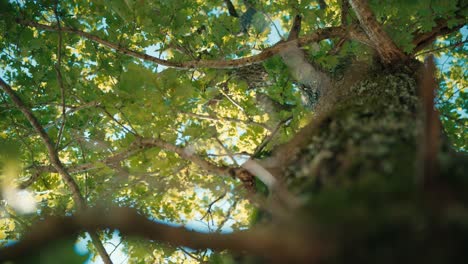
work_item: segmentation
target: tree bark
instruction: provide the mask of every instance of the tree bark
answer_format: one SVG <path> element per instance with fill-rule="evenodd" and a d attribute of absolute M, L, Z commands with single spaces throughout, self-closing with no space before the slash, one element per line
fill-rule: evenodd
<path fill-rule="evenodd" d="M 325 98 L 318 104 L 327 105 L 321 113 L 291 141 L 277 149 L 268 164 L 275 164 L 270 170 L 275 173 L 302 202 L 302 225 L 312 226 L 329 238 L 333 238 L 337 251 L 333 259 L 340 263 L 408 263 L 413 262 L 432 263 L 466 257 L 462 245 L 468 233 L 456 223 L 468 222 L 467 217 L 458 215 L 454 224 L 450 211 L 463 206 L 467 200 L 461 188 L 468 158 L 452 153 L 445 138 L 440 138 L 442 146 L 437 149 L 441 169 L 436 182 L 430 189 L 424 188 L 417 178 L 423 164 L 418 163 L 421 138 L 425 132 L 422 106 L 419 94 L 418 76 L 420 72 L 409 68 L 392 73 L 387 70 L 374 70 L 368 74 L 362 73 L 362 80 L 350 85 L 346 82 L 336 87 L 333 96 Z"/>

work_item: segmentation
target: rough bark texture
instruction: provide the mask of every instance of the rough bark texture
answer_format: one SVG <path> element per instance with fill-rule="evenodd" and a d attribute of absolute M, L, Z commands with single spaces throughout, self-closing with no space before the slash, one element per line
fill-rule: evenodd
<path fill-rule="evenodd" d="M 302 203 L 299 215 L 294 218 L 305 220 L 303 224 L 321 232 L 336 247 L 334 257 L 327 259 L 326 263 L 447 263 L 467 256 L 462 246 L 467 244 L 468 230 L 465 226 L 468 221 L 467 212 L 464 205 L 467 200 L 462 186 L 468 186 L 462 175 L 466 170 L 467 157 L 453 154 L 446 141 L 439 151 L 439 161 L 441 165 L 438 188 L 426 190 L 417 183 L 419 139 L 424 132 L 416 72 L 409 69 L 395 72 L 374 69 L 360 81 L 349 87 L 337 87 L 333 98 L 323 98 L 329 105 L 288 145 L 279 147 L 275 157 L 277 164 L 286 165 L 278 175 L 282 177 L 290 192 L 298 196 Z M 282 161 L 278 157 L 289 157 Z"/>

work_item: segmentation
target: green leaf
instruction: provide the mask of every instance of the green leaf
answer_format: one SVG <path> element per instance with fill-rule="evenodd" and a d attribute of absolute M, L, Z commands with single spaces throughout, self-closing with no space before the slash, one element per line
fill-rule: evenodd
<path fill-rule="evenodd" d="M 89 258 L 89 254 L 81 255 L 77 254 L 74 248 L 75 244 L 75 239 L 70 239 L 68 240 L 64 240 L 53 243 L 47 246 L 39 252 L 29 252 L 26 256 L 16 263 L 21 264 L 37 263 L 40 264 L 61 264 L 65 263 L 74 264 L 82 264 Z"/>

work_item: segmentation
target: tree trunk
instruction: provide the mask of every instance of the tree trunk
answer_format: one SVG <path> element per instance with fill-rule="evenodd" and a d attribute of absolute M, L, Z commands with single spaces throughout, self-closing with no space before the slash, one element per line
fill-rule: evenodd
<path fill-rule="evenodd" d="M 274 153 L 272 160 L 281 166 L 269 169 L 282 179 L 289 191 L 301 201 L 299 215 L 295 214 L 292 220 L 296 226 L 307 226 L 313 234 L 319 232 L 331 249 L 328 260 L 339 263 L 449 263 L 458 258 L 467 256 L 463 248 L 468 242 L 467 216 L 462 203 L 466 198 L 460 186 L 467 186 L 462 174 L 466 171 L 467 158 L 451 152 L 446 140 L 442 137 L 437 160 L 440 169 L 434 172 L 435 178 L 430 185 L 426 184 L 428 173 L 419 173 L 425 165 L 421 161 L 421 152 L 424 136 L 422 106 L 418 90 L 419 72 L 404 66 L 396 70 L 375 69 L 348 74 L 346 80 L 335 84 L 334 89 L 322 98 L 318 105 L 316 118 L 289 143 L 278 148 Z M 273 213 L 273 222 L 277 221 Z"/>

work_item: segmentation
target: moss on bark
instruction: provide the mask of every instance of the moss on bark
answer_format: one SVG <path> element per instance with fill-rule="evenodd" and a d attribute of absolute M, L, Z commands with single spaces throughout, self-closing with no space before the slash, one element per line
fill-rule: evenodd
<path fill-rule="evenodd" d="M 354 85 L 338 99 L 336 105 L 321 118 L 321 123 L 309 135 L 308 142 L 285 170 L 284 175 L 289 190 L 304 200 L 301 219 L 312 225 L 335 246 L 335 254 L 326 261 L 332 263 L 448 263 L 468 256 L 464 248 L 468 241 L 468 212 L 464 206 L 466 199 L 463 191 L 468 185 L 465 179 L 467 156 L 454 156 L 446 144 L 442 147 L 439 159 L 441 166 L 440 176 L 443 180 L 443 191 L 435 190 L 429 196 L 448 195 L 452 197 L 437 205 L 424 192 L 417 180 L 419 139 L 422 125 L 416 79 L 404 73 L 374 75 Z"/>

